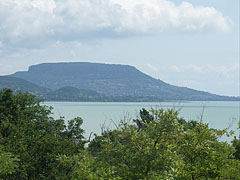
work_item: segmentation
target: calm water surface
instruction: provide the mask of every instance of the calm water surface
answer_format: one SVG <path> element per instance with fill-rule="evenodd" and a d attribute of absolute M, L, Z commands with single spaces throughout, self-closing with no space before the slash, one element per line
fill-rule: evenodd
<path fill-rule="evenodd" d="M 174 108 L 179 110 L 180 117 L 183 117 L 187 120 L 199 120 L 201 114 L 204 108 L 203 119 L 203 123 L 208 123 L 210 127 L 221 129 L 229 127 L 233 130 L 238 134 L 240 130 L 237 130 L 237 123 L 239 120 L 240 115 L 239 102 L 178 102 L 158 102 L 160 103 L 152 102 L 137 103 L 121 102 L 122 103 L 116 102 L 44 102 L 45 105 L 53 107 L 53 118 L 58 118 L 63 115 L 67 121 L 68 120 L 78 116 L 84 118 L 83 127 L 85 131 L 85 137 L 88 137 L 91 132 L 95 133 L 100 134 L 101 130 L 101 125 L 105 124 L 105 126 L 110 127 L 114 127 L 113 121 L 117 122 L 124 118 L 129 118 L 133 119 L 137 117 L 140 109 L 143 108 L 149 109 L 152 108 Z M 224 140 L 228 140 L 227 138 L 223 138 Z"/>

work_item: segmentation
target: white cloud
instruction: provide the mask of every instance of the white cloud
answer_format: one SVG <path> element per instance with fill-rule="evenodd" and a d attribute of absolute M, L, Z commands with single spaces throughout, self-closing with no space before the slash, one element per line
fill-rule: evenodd
<path fill-rule="evenodd" d="M 186 72 L 193 71 L 199 73 L 204 73 L 204 72 L 203 68 L 204 70 L 205 68 L 192 64 L 190 65 L 183 65 L 181 66 L 173 65 L 168 68 L 173 71 L 178 73 L 181 72 Z"/>
<path fill-rule="evenodd" d="M 148 63 L 147 65 L 146 63 L 147 68 L 152 71 L 155 72 L 159 71 L 158 70 L 158 68 L 157 67 L 153 65 Z"/>
<path fill-rule="evenodd" d="M 183 2 L 178 6 L 169 0 L 60 0 L 0 0 L 0 40 L 5 46 L 28 47 L 38 47 L 47 42 L 62 41 L 73 41 L 94 38 L 108 38 L 154 34 L 167 30 L 186 31 L 197 31 L 210 30 L 224 32 L 230 31 L 231 22 L 228 17 L 224 17 L 219 11 L 211 7 L 194 7 L 191 3 Z"/>
<path fill-rule="evenodd" d="M 181 68 L 176 65 L 171 65 L 173 66 L 169 67 L 169 69 L 175 72 L 181 72 Z"/>
<path fill-rule="evenodd" d="M 172 84 L 188 87 L 196 89 L 203 90 L 218 94 L 228 95 L 232 94 L 233 95 L 239 95 L 239 75 L 240 67 L 238 62 L 233 64 L 223 65 L 215 65 L 211 64 L 205 65 L 197 65 L 193 64 L 189 65 L 175 65 L 164 67 L 160 69 L 161 75 L 159 78 L 164 80 Z"/>
<path fill-rule="evenodd" d="M 182 73 L 186 72 L 188 73 L 193 72 L 197 73 L 201 75 L 203 74 L 207 74 L 214 73 L 214 74 L 218 73 L 222 75 L 227 76 L 234 72 L 238 72 L 239 70 L 239 64 L 235 63 L 236 64 L 230 64 L 226 66 L 222 65 L 218 66 L 214 66 L 209 64 L 204 66 L 202 64 L 201 66 L 193 64 L 187 65 L 173 65 L 167 68 L 170 70 L 177 73 Z"/>
<path fill-rule="evenodd" d="M 2 51 L 3 47 L 3 44 L 0 40 L 0 54 L 1 54 L 3 50 Z"/>

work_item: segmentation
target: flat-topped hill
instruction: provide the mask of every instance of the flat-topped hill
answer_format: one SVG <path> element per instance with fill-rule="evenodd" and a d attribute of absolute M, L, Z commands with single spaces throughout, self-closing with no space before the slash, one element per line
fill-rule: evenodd
<path fill-rule="evenodd" d="M 206 92 L 183 87 L 174 86 L 152 77 L 140 71 L 133 66 L 113 64 L 92 63 L 84 62 L 74 62 L 72 63 L 45 63 L 31 66 L 28 71 L 17 72 L 10 76 L 21 78 L 30 82 L 55 90 L 64 87 L 69 86 L 80 89 L 90 90 L 106 96 L 121 97 L 125 96 L 136 97 L 149 97 L 150 99 L 163 100 L 237 100 L 233 97 L 220 96 Z"/>

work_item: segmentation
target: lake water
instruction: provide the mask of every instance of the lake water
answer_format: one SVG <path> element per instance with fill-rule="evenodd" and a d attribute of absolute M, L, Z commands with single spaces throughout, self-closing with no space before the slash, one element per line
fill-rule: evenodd
<path fill-rule="evenodd" d="M 240 102 L 193 102 L 158 102 L 160 103 L 152 102 L 139 102 L 135 103 L 125 102 L 44 102 L 45 105 L 53 107 L 53 118 L 58 118 L 63 115 L 67 121 L 68 120 L 78 116 L 83 118 L 83 128 L 85 131 L 85 137 L 88 137 L 91 132 L 99 134 L 101 133 L 101 125 L 105 124 L 106 127 L 114 127 L 114 122 L 119 122 L 122 118 L 133 119 L 137 117 L 140 109 L 145 108 L 149 110 L 151 108 L 174 108 L 179 110 L 179 116 L 185 118 L 185 120 L 199 120 L 201 114 L 204 109 L 203 118 L 203 122 L 209 124 L 209 127 L 220 129 L 230 127 L 230 129 L 235 131 L 237 136 L 239 134 L 239 130 L 237 130 L 238 122 L 240 118 Z M 230 141 L 225 136 L 222 140 Z"/>

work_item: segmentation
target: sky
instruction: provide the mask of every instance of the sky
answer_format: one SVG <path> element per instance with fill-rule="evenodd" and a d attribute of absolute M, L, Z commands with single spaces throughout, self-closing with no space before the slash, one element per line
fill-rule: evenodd
<path fill-rule="evenodd" d="M 143 72 L 153 77 L 174 85 L 187 87 L 222 95 L 239 96 L 239 0 L 119 0 L 0 0 L 0 75 L 8 75 L 18 71 L 26 71 L 31 65 L 48 62 L 90 62 L 132 65 Z"/>

